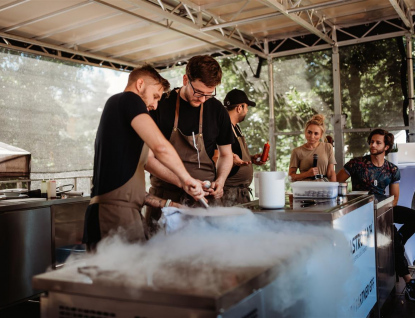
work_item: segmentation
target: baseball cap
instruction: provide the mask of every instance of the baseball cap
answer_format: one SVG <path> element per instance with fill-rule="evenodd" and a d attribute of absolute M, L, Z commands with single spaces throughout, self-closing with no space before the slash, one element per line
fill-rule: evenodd
<path fill-rule="evenodd" d="M 241 90 L 236 89 L 232 89 L 234 90 L 229 91 L 226 96 L 224 100 L 224 105 L 225 107 L 233 105 L 245 103 L 250 106 L 256 106 L 255 102 L 249 100 L 245 92 Z"/>

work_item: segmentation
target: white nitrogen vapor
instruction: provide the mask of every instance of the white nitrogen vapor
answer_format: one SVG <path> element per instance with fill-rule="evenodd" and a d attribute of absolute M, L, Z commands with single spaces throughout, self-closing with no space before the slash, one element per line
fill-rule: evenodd
<path fill-rule="evenodd" d="M 116 284 L 127 288 L 138 297 L 140 288 L 159 290 L 176 290 L 185 294 L 217 297 L 270 268 L 277 268 L 276 278 L 267 287 L 263 286 L 265 298 L 265 306 L 269 317 L 350 317 L 349 309 L 352 301 L 348 295 L 355 294 L 359 284 L 353 280 L 353 264 L 348 243 L 342 233 L 327 226 L 319 226 L 307 225 L 296 222 L 272 221 L 260 215 L 254 215 L 250 210 L 233 207 L 226 208 L 227 216 L 222 216 L 214 208 L 202 211 L 216 216 L 199 217 L 186 215 L 183 223 L 175 230 L 161 231 L 147 242 L 133 244 L 127 243 L 119 234 L 105 239 L 98 245 L 97 253 L 70 257 L 62 271 L 70 271 L 79 276 L 74 269 L 83 266 L 99 266 L 99 270 L 107 272 L 109 281 L 113 275 Z"/>

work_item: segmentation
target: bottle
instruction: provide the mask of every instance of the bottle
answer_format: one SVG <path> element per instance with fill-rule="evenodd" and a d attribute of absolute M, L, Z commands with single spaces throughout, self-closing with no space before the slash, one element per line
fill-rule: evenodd
<path fill-rule="evenodd" d="M 41 198 L 47 198 L 47 184 L 45 180 L 42 180 L 41 185 Z"/>
<path fill-rule="evenodd" d="M 346 196 L 347 194 L 347 189 L 348 183 L 339 183 L 338 188 L 338 196 L 341 197 Z"/>
<path fill-rule="evenodd" d="M 48 181 L 47 182 L 47 198 L 50 199 L 56 199 L 56 181 L 54 180 L 50 180 Z"/>
<path fill-rule="evenodd" d="M 264 162 L 268 159 L 269 149 L 270 151 L 270 146 L 268 142 L 264 144 L 264 146 L 263 151 L 261 157 L 261 161 Z"/>

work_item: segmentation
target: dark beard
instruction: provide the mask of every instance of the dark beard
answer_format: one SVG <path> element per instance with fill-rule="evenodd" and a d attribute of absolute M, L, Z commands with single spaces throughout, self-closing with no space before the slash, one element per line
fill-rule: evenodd
<path fill-rule="evenodd" d="M 385 146 L 382 150 L 377 150 L 374 154 L 371 149 L 370 151 L 370 154 L 373 155 L 379 155 L 383 153 L 385 153 Z"/>

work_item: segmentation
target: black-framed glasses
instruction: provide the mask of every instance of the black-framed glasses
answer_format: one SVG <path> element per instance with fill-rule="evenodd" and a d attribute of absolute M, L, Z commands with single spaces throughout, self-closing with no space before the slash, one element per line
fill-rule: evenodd
<path fill-rule="evenodd" d="M 196 91 L 192 84 L 190 80 L 189 79 L 189 83 L 192 88 L 194 93 L 193 92 L 193 96 L 197 97 L 198 98 L 205 97 L 205 99 L 208 99 L 213 97 L 216 96 L 216 86 L 213 94 L 203 94 L 202 92 Z"/>

